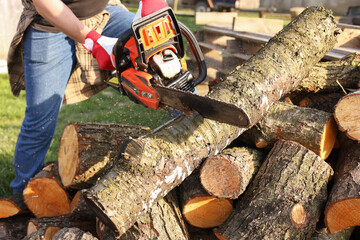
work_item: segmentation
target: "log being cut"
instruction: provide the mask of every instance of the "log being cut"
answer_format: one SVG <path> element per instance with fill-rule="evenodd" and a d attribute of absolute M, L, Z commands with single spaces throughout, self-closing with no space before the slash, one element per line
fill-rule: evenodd
<path fill-rule="evenodd" d="M 152 204 L 165 195 L 172 189 L 177 186 L 198 167 L 204 158 L 218 154 L 246 129 L 232 126 L 203 118 L 195 113 L 190 116 L 183 116 L 163 126 L 146 137 L 129 142 L 125 149 L 119 162 L 92 187 L 83 191 L 85 198 L 98 217 L 117 234 L 121 235 L 137 221 L 137 217 L 149 209 Z M 271 105 L 296 86 L 307 75 L 310 70 L 326 53 L 332 49 L 339 33 L 334 18 L 329 11 L 321 7 L 313 7 L 306 10 L 274 37 L 268 43 L 243 65 L 238 67 L 215 87 L 207 96 L 243 108 L 249 117 L 252 126 L 259 121 L 265 114 Z"/>

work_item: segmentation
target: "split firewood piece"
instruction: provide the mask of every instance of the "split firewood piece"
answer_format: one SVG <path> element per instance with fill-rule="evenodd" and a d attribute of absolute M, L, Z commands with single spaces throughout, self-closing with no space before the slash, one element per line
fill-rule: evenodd
<path fill-rule="evenodd" d="M 180 201 L 182 208 L 182 214 L 185 220 L 191 225 L 200 228 L 211 228 L 216 227 L 222 224 L 231 214 L 233 210 L 233 204 L 232 200 L 228 199 L 224 199 L 218 198 L 214 196 L 209 195 L 201 185 L 198 171 L 195 171 L 193 174 L 186 178 L 179 188 L 179 195 Z"/>
<path fill-rule="evenodd" d="M 91 233 L 87 232 L 84 231 L 78 228 L 63 228 L 56 233 L 52 239 L 53 240 L 76 240 L 80 239 L 93 240 L 98 240 L 98 238 L 94 237 Z"/>
<path fill-rule="evenodd" d="M 0 199 L 0 218 L 6 218 L 19 214 L 23 213 L 28 212 L 27 208 L 24 202 L 22 194 L 15 194 L 8 197 L 4 197 Z"/>
<path fill-rule="evenodd" d="M 198 167 L 204 158 L 218 154 L 246 129 L 237 127 L 203 118 L 197 113 L 190 116 L 182 116 L 158 129 L 146 137 L 131 141 L 124 149 L 119 165 L 118 163 L 91 188 L 83 190 L 84 196 L 102 222 L 111 227 L 117 234 L 121 235 L 135 223 L 142 212 L 146 212 L 158 199 L 165 196 L 169 191 L 177 186 Z M 310 70 L 334 45 L 339 32 L 331 12 L 321 7 L 313 7 L 306 10 L 282 30 L 251 58 L 221 81 L 208 93 L 209 97 L 243 108 L 249 117 L 251 126 L 257 123 L 265 114 L 270 106 L 277 101 L 293 88 L 308 74 Z"/>
<path fill-rule="evenodd" d="M 77 218 L 70 215 L 60 215 L 62 216 L 48 217 L 36 218 L 32 218 L 28 221 L 27 230 L 27 234 L 28 236 L 37 231 L 41 229 L 44 230 L 42 234 L 52 234 L 52 236 L 59 230 L 63 228 L 67 228 L 76 227 L 81 229 L 85 231 L 91 232 L 92 234 L 96 234 L 95 223 L 95 218 L 87 219 L 81 218 Z M 37 233 L 40 234 L 41 232 Z"/>
<path fill-rule="evenodd" d="M 298 142 L 313 151 L 323 159 L 327 158 L 333 149 L 337 133 L 338 132 L 336 123 L 331 113 L 329 113 L 315 109 L 309 108 L 305 108 L 281 102 L 276 102 L 270 107 L 267 115 L 254 126 L 238 138 L 247 141 L 249 141 L 259 148 L 271 147 L 275 141 L 279 139 L 290 140 Z"/>
<path fill-rule="evenodd" d="M 65 127 L 61 138 L 58 156 L 59 172 L 63 185 L 67 188 L 69 187 L 77 189 L 82 189 L 87 188 L 94 184 L 98 178 L 107 172 L 112 166 L 113 160 L 117 160 L 121 146 L 127 138 L 136 138 L 150 133 L 150 129 L 146 127 L 122 124 L 87 123 L 72 123 Z"/>
<path fill-rule="evenodd" d="M 345 143 L 341 147 L 335 171 L 334 185 L 331 190 L 325 212 L 325 225 L 330 233 L 334 233 L 343 229 L 354 226 L 360 226 L 360 210 L 359 212 L 360 200 L 360 144 L 349 140 Z"/>
<path fill-rule="evenodd" d="M 26 227 L 28 220 L 34 215 L 28 214 L 19 214 L 21 215 L 17 215 L 4 219 L 0 219 L 0 239 L 3 240 L 17 240 L 22 239 L 27 235 L 26 232 Z"/>
<path fill-rule="evenodd" d="M 310 72 L 308 76 L 304 78 L 298 86 L 291 92 L 296 93 L 303 93 L 330 92 L 339 92 L 344 88 L 348 88 L 352 89 L 357 88 L 360 81 L 360 53 L 352 53 L 339 60 L 335 61 L 320 62 L 315 65 Z"/>
<path fill-rule="evenodd" d="M 296 142 L 279 140 L 272 149 L 249 187 L 239 199 L 236 208 L 230 218 L 222 225 L 214 230 L 219 239 L 309 239 L 315 230 L 318 221 L 323 207 L 327 198 L 327 185 L 333 173 L 332 168 L 318 156 L 308 149 Z"/>
<path fill-rule="evenodd" d="M 301 107 L 314 108 L 323 111 L 331 113 L 334 113 L 335 107 L 335 106 L 339 100 L 340 99 L 345 95 L 343 92 L 336 92 L 332 93 L 322 93 L 310 94 L 301 99 L 298 104 Z"/>
<path fill-rule="evenodd" d="M 185 223 L 181 214 L 180 208 L 175 189 L 166 196 L 158 200 L 158 202 L 153 205 L 147 213 L 142 214 L 138 221 L 119 238 L 121 240 L 156 239 L 170 239 L 185 240 L 190 239 Z M 100 240 L 113 240 L 118 239 L 112 232 L 110 227 L 108 227 L 97 218 L 96 224 L 97 234 Z"/>
<path fill-rule="evenodd" d="M 234 148 L 224 149 L 220 154 L 207 158 L 201 167 L 200 174 L 200 180 L 203 187 L 209 194 L 218 198 L 222 198 L 235 199 L 244 192 L 249 183 L 255 175 L 265 157 L 264 153 L 255 149 L 247 147 L 236 147 Z"/>
<path fill-rule="evenodd" d="M 327 228 L 324 228 L 316 231 L 311 238 L 311 240 L 350 240 L 351 238 L 351 236 L 355 228 L 356 227 L 349 227 L 351 228 L 347 228 L 332 234 L 328 232 Z"/>
<path fill-rule="evenodd" d="M 46 167 L 32 178 L 28 183 L 23 192 L 24 201 L 30 211 L 38 218 L 42 217 L 46 217 L 62 215 L 69 213 L 70 205 L 70 201 L 69 196 L 62 185 L 58 175 L 58 169 L 56 164 L 51 164 Z"/>
<path fill-rule="evenodd" d="M 349 94 L 340 99 L 335 108 L 334 116 L 340 130 L 341 131 L 345 132 L 348 137 L 353 140 L 360 142 L 360 110 L 359 106 L 360 102 L 360 90 Z"/>

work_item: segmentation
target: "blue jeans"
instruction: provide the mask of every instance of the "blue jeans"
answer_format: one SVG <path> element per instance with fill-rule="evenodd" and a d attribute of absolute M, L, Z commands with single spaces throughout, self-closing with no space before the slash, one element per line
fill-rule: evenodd
<path fill-rule="evenodd" d="M 50 146 L 56 126 L 66 86 L 72 71 L 76 64 L 75 47 L 75 42 L 63 33 L 52 33 L 39 31 L 29 27 L 25 33 L 24 40 L 24 66 L 26 97 L 26 105 L 25 115 L 16 144 L 14 157 L 15 177 L 11 184 L 14 193 L 22 192 L 30 178 L 37 174 L 43 168 L 45 156 Z M 134 14 L 116 6 L 108 6 L 107 9 L 110 13 L 110 18 L 108 23 L 104 29 L 102 35 L 110 37 L 118 38 L 130 29 Z"/>

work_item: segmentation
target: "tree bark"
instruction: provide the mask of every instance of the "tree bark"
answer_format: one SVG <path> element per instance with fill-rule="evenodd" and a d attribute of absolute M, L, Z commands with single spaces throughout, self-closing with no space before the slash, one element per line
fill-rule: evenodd
<path fill-rule="evenodd" d="M 150 128 L 145 127 L 121 124 L 87 123 L 72 123 L 65 127 L 61 138 L 58 156 L 59 172 L 62 182 L 66 188 L 70 187 L 76 189 L 83 189 L 92 186 L 100 176 L 104 175 L 113 165 L 112 161 L 117 159 L 121 146 L 128 137 L 137 138 L 150 132 Z"/>
<path fill-rule="evenodd" d="M 75 227 L 92 233 L 92 234 L 96 234 L 95 223 L 95 218 L 87 219 L 80 218 L 76 218 L 70 215 L 60 215 L 62 216 L 47 217 L 37 218 L 33 218 L 28 221 L 27 232 L 28 235 L 43 228 L 46 232 L 46 229 L 56 229 L 58 230 L 64 228 L 71 228 Z"/>
<path fill-rule="evenodd" d="M 90 219 L 94 219 L 95 222 L 96 217 L 94 213 L 90 207 L 87 204 L 80 190 L 74 195 L 70 204 L 70 214 L 73 218 Z"/>
<path fill-rule="evenodd" d="M 342 90 L 342 88 L 359 88 L 358 84 L 360 83 L 360 53 L 353 53 L 339 60 L 335 61 L 321 62 L 315 65 L 310 72 L 308 77 L 304 78 L 298 86 L 298 87 L 293 90 L 292 93 L 302 94 L 306 93 L 327 92 L 338 92 Z"/>
<path fill-rule="evenodd" d="M 32 232 L 26 236 L 23 240 L 40 240 L 38 239 L 45 240 L 52 240 L 54 236 L 54 235 L 62 228 L 49 226 L 50 227 L 44 227 L 40 228 L 33 232 Z"/>
<path fill-rule="evenodd" d="M 182 208 L 182 215 L 187 222 L 191 225 L 200 228 L 211 228 L 219 226 L 221 224 L 229 217 L 233 210 L 233 202 L 229 199 L 222 199 L 209 195 L 201 185 L 198 170 L 191 175 L 183 181 L 179 188 L 179 195 L 180 201 Z"/>
<path fill-rule="evenodd" d="M 248 189 L 240 198 L 232 216 L 221 226 L 216 229 L 216 235 L 222 239 L 309 239 L 315 230 L 316 224 L 321 214 L 322 208 L 327 198 L 327 184 L 333 173 L 332 168 L 318 156 L 303 146 L 295 142 L 279 140 L 274 146 L 255 178 L 251 183 Z"/>
<path fill-rule="evenodd" d="M 301 107 L 314 108 L 323 111 L 331 113 L 334 113 L 335 107 L 335 106 L 340 99 L 345 95 L 343 92 L 334 92 L 330 93 L 320 93 L 310 94 L 304 97 L 299 101 L 298 105 Z"/>
<path fill-rule="evenodd" d="M 19 214 L 28 212 L 27 207 L 24 202 L 22 194 L 14 194 L 9 197 L 5 197 L 0 199 L 0 218 L 6 218 Z"/>
<path fill-rule="evenodd" d="M 33 215 L 27 214 L 21 214 L 4 219 L 0 219 L 0 240 L 16 240 L 23 239 L 26 235 L 26 226 L 27 222 L 30 218 Z"/>
<path fill-rule="evenodd" d="M 290 140 L 298 142 L 313 151 L 323 159 L 326 159 L 332 151 L 336 138 L 337 132 L 337 126 L 331 114 L 326 112 L 310 108 L 305 108 L 281 102 L 275 102 L 269 109 L 268 114 L 253 127 L 238 138 L 242 139 L 246 142 L 250 142 L 259 148 L 271 147 L 278 139 Z"/>
<path fill-rule="evenodd" d="M 218 198 L 237 199 L 245 190 L 249 183 L 255 175 L 265 157 L 265 154 L 258 150 L 247 147 L 236 147 L 232 148 L 224 149 L 221 153 L 215 156 L 207 158 L 201 167 L 200 174 L 200 181 L 205 190 L 210 194 Z"/>
<path fill-rule="evenodd" d="M 324 228 L 316 232 L 311 238 L 311 240 L 347 240 L 351 239 L 352 232 L 354 231 L 355 227 L 351 227 L 351 228 L 344 229 L 338 232 L 332 234 L 328 232 L 327 228 Z"/>
<path fill-rule="evenodd" d="M 347 136 L 351 139 L 356 141 L 360 143 L 360 110 L 359 106 L 360 100 L 360 89 L 356 92 L 350 93 L 339 100 L 335 107 L 334 117 L 341 131 L 345 132 Z"/>
<path fill-rule="evenodd" d="M 156 200 L 164 196 L 172 189 L 180 184 L 201 163 L 202 159 L 219 153 L 246 129 L 239 128 L 202 118 L 199 114 L 195 113 L 191 116 L 183 116 L 159 129 L 152 134 L 140 140 L 132 140 L 125 149 L 120 163 L 112 168 L 98 183 L 89 189 L 83 191 L 85 197 L 100 219 L 120 235 L 135 223 L 141 212 L 147 211 Z M 236 69 L 210 92 L 208 96 L 243 108 L 250 118 L 251 124 L 254 124 L 262 118 L 272 103 L 276 101 L 293 88 L 307 75 L 312 66 L 320 60 L 334 45 L 338 31 L 333 17 L 328 10 L 320 7 L 308 9 L 273 38 L 255 55 L 240 67 Z"/>
<path fill-rule="evenodd" d="M 76 240 L 80 239 L 85 240 L 99 240 L 90 233 L 77 228 L 63 228 L 56 233 L 52 239 L 53 240 Z"/>
<path fill-rule="evenodd" d="M 349 140 L 349 141 L 343 144 L 341 148 L 335 172 L 334 184 L 331 190 L 325 212 L 325 225 L 331 234 L 346 228 L 360 225 L 360 213 L 359 209 L 360 203 L 360 144 Z"/>
<path fill-rule="evenodd" d="M 70 201 L 68 193 L 65 190 L 59 178 L 58 173 L 57 164 L 51 164 L 38 173 L 36 176 L 29 181 L 23 192 L 24 201 L 30 211 L 38 218 L 42 217 L 46 217 L 62 215 L 69 213 Z"/>
<path fill-rule="evenodd" d="M 190 239 L 189 235 L 186 228 L 185 223 L 182 217 L 179 204 L 177 198 L 176 191 L 172 190 L 167 196 L 158 200 L 158 202 L 153 205 L 147 213 L 143 214 L 135 224 L 124 234 L 118 239 L 123 240 L 149 240 L 153 239 L 174 240 L 186 240 Z M 109 228 L 97 219 L 97 234 L 100 240 L 113 240 L 117 239 Z"/>

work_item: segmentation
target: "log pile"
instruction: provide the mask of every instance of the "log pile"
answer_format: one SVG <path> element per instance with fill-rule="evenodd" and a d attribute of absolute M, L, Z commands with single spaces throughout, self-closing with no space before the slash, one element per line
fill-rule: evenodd
<path fill-rule="evenodd" d="M 211 88 L 208 96 L 242 107 L 251 120 L 251 128 L 244 129 L 206 119 L 195 113 L 181 116 L 153 131 L 140 126 L 97 123 L 72 123 L 65 127 L 60 144 L 58 162 L 49 165 L 29 182 L 22 196 L 0 200 L 0 239 L 142 239 L 329 239 L 339 235 L 348 240 L 360 223 L 359 205 L 360 173 L 359 145 L 356 109 L 359 95 L 357 91 L 345 95 L 344 89 L 354 88 L 360 82 L 348 76 L 360 69 L 353 61 L 360 57 L 355 54 L 340 60 L 322 62 L 323 56 L 333 48 L 339 33 L 334 20 L 329 11 L 320 7 L 307 9 L 274 37 L 258 52 L 224 79 L 220 79 Z M 329 106 L 323 109 L 319 107 L 300 106 L 304 97 L 338 94 Z M 326 78 L 320 87 L 304 87 L 310 80 L 316 83 L 316 75 Z M 10 229 L 15 225 L 21 227 L 21 231 Z M 342 83 L 330 87 L 333 81 Z M 319 74 L 323 70 L 333 74 Z"/>

